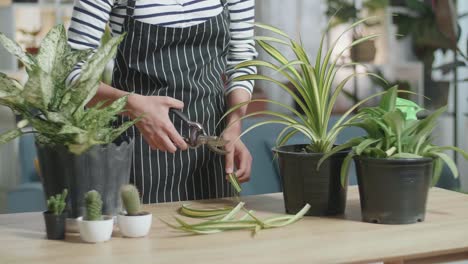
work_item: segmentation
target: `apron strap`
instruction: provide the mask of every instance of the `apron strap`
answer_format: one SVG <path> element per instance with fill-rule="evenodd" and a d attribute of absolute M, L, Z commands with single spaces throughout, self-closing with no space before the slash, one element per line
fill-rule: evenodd
<path fill-rule="evenodd" d="M 220 0 L 221 3 L 223 7 L 227 7 L 227 0 Z"/>
<path fill-rule="evenodd" d="M 127 2 L 127 6 L 126 13 L 127 17 L 133 17 L 136 3 L 136 0 L 128 0 Z"/>

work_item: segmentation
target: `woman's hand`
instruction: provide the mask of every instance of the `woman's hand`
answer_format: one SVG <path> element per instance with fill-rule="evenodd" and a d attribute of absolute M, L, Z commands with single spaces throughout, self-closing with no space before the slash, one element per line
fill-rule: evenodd
<path fill-rule="evenodd" d="M 145 96 L 136 94 L 132 94 L 128 96 L 127 110 L 126 115 L 135 118 L 141 115 L 143 115 L 141 120 L 136 125 L 143 137 L 152 149 L 157 149 L 174 153 L 177 149 L 186 150 L 188 146 L 184 140 L 175 128 L 168 115 L 170 108 L 182 109 L 184 106 L 183 102 L 166 96 Z"/>
<path fill-rule="evenodd" d="M 247 106 L 244 106 L 229 114 L 226 120 L 228 125 L 226 129 L 223 133 L 223 138 L 230 142 L 225 146 L 228 153 L 225 158 L 225 168 L 227 174 L 234 172 L 234 168 L 236 168 L 236 174 L 240 182 L 246 182 L 250 180 L 252 160 L 252 156 L 247 148 L 239 138 L 242 126 L 239 119 L 246 114 Z M 236 105 L 250 100 L 250 94 L 240 88 L 229 93 L 227 100 L 228 107 L 232 107 Z"/>
<path fill-rule="evenodd" d="M 225 157 L 225 168 L 227 174 L 234 172 L 234 166 L 236 169 L 236 175 L 240 183 L 246 182 L 250 180 L 252 160 L 252 156 L 247 148 L 239 138 L 241 131 L 241 125 L 239 121 L 226 129 L 223 134 L 223 138 L 230 142 L 224 147 L 228 152 Z"/>

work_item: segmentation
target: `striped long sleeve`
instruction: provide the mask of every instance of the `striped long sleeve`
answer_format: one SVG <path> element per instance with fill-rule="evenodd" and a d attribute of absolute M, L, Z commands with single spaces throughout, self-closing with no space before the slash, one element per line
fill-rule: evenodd
<path fill-rule="evenodd" d="M 126 0 L 75 0 L 73 14 L 68 36 L 69 44 L 75 49 L 95 48 L 99 46 L 101 38 L 104 32 L 108 23 L 114 35 L 121 35 L 126 13 Z M 229 45 L 228 60 L 226 73 L 228 80 L 226 94 L 236 89 L 243 89 L 252 94 L 253 88 L 253 81 L 232 81 L 235 77 L 247 74 L 256 73 L 256 67 L 250 67 L 239 69 L 234 69 L 238 63 L 255 58 L 257 54 L 253 38 L 254 34 L 253 25 L 255 0 L 228 0 L 228 6 L 231 21 L 230 28 L 232 39 Z M 134 18 L 145 23 L 171 27 L 186 27 L 202 23 L 208 19 L 217 15 L 223 10 L 219 0 L 138 0 L 135 9 Z M 68 84 L 73 83 L 79 76 L 82 64 L 78 63 L 67 79 Z"/>
<path fill-rule="evenodd" d="M 251 60 L 257 57 L 257 52 L 255 48 L 254 31 L 255 0 L 231 0 L 228 5 L 230 14 L 231 23 L 230 24 L 231 40 L 229 48 L 227 68 L 228 84 L 226 91 L 228 93 L 236 89 L 243 89 L 251 93 L 253 92 L 254 81 L 233 81 L 233 78 L 244 75 L 257 73 L 257 68 L 253 66 L 235 69 L 235 66 L 241 62 Z"/>

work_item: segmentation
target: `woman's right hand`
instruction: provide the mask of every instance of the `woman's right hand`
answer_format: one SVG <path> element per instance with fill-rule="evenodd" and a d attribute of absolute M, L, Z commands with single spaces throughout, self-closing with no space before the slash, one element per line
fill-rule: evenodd
<path fill-rule="evenodd" d="M 170 108 L 182 109 L 185 106 L 183 102 L 167 96 L 146 96 L 135 94 L 131 94 L 128 98 L 126 114 L 133 118 L 143 115 L 141 120 L 136 125 L 142 135 L 151 148 L 174 153 L 177 149 L 186 150 L 188 147 L 184 140 L 175 128 L 168 115 Z"/>

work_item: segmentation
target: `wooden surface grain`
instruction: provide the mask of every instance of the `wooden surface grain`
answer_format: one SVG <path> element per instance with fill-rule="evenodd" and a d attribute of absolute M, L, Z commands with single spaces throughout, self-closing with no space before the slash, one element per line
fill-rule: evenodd
<path fill-rule="evenodd" d="M 211 235 L 187 235 L 176 232 L 164 225 L 158 218 L 171 220 L 180 203 L 171 203 L 146 206 L 146 210 L 151 211 L 155 216 L 151 232 L 148 237 L 136 239 L 121 238 L 117 231 L 110 242 L 98 244 L 86 244 L 81 242 L 77 234 L 67 235 L 66 241 L 50 241 L 45 239 L 43 219 L 41 213 L 32 213 L 0 215 L 0 263 L 97 263 L 101 264 L 110 263 L 174 263 L 220 263 L 224 264 L 253 263 L 327 263 L 397 261 L 403 259 L 415 259 L 447 254 L 459 254 L 468 251 L 468 195 L 453 192 L 435 188 L 431 189 L 428 204 L 428 209 L 425 222 L 411 225 L 383 225 L 364 223 L 360 221 L 360 209 L 357 188 L 351 186 L 348 196 L 348 202 L 345 216 L 334 218 L 307 217 L 301 221 L 288 227 L 261 231 L 257 236 L 252 238 L 249 231 L 234 231 Z M 282 193 L 242 197 L 249 209 L 253 209 L 261 217 L 274 214 L 282 214 L 284 210 Z M 215 201 L 199 201 L 191 203 L 206 207 L 235 202 L 227 199 Z"/>

